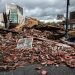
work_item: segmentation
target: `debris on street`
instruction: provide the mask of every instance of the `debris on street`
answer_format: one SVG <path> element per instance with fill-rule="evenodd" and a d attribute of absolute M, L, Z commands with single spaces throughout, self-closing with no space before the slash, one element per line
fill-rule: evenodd
<path fill-rule="evenodd" d="M 30 18 L 26 18 L 26 22 L 25 19 L 23 16 L 23 8 L 17 5 L 13 4 L 10 4 L 6 6 L 6 10 L 5 14 L 0 14 L 0 18 L 2 17 L 1 21 L 0 22 L 0 53 L 0 71 L 15 70 L 16 68 L 23 67 L 26 65 L 31 64 L 40 64 L 42 66 L 56 65 L 57 67 L 61 64 L 66 65 L 71 68 L 75 68 L 75 45 L 70 43 L 67 43 L 65 39 L 65 42 L 61 41 L 62 38 L 65 37 L 65 31 L 63 25 L 55 23 L 51 24 L 43 23 L 38 20 L 31 17 Z M 41 75 L 47 75 L 47 71 L 45 70 L 40 70 L 43 68 L 41 67 L 37 67 L 36 69 L 41 71 Z M 69 31 L 70 35 L 74 35 L 75 30 L 74 32 L 70 32 Z"/>
<path fill-rule="evenodd" d="M 4 69 L 15 69 L 19 67 L 22 67 L 27 64 L 35 64 L 33 63 L 44 65 L 54 65 L 65 64 L 69 66 L 70 67 L 75 67 L 75 49 L 72 47 L 66 44 L 61 43 L 53 40 L 48 39 L 47 36 L 52 33 L 47 34 L 46 31 L 43 33 L 41 33 L 43 32 L 35 29 L 25 29 L 25 30 L 20 33 L 21 34 L 13 35 L 13 33 L 9 33 L 3 36 L 1 35 L 2 36 L 0 40 L 0 50 L 1 54 L 0 55 L 0 67 L 2 67 Z M 19 39 L 27 38 L 31 37 L 33 38 L 32 48 L 28 49 L 28 48 L 21 49 L 17 49 L 17 46 Z"/>

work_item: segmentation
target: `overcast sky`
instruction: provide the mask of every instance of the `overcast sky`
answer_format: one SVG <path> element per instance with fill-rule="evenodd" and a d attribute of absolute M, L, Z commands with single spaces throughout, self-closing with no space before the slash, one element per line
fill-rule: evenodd
<path fill-rule="evenodd" d="M 3 12 L 5 9 L 5 5 L 11 3 L 15 3 L 23 7 L 24 9 L 24 15 L 27 16 L 35 17 L 39 19 L 47 19 L 45 20 L 49 19 L 53 19 L 56 18 L 57 14 L 64 14 L 65 16 L 66 8 L 66 1 L 68 0 L 0 0 L 0 12 Z M 70 0 L 70 7 L 69 11 L 75 11 L 75 0 Z"/>

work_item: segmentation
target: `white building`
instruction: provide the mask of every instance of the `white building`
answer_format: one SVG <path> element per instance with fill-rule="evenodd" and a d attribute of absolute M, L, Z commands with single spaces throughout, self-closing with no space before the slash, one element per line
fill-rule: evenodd
<path fill-rule="evenodd" d="M 21 24 L 22 22 L 23 20 L 24 22 L 23 9 L 23 8 L 13 3 L 11 4 L 7 4 L 6 7 L 6 13 L 8 16 L 9 21 L 12 23 L 16 23 Z"/>

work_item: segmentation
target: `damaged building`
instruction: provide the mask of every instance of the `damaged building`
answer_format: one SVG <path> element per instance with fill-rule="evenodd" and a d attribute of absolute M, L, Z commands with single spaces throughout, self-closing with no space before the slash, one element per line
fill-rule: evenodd
<path fill-rule="evenodd" d="M 8 28 L 6 29 L 16 27 L 18 25 L 23 23 L 24 21 L 25 23 L 25 19 L 23 15 L 23 8 L 13 3 L 9 4 L 7 4 L 6 7 L 6 12 L 0 13 L 0 21 L 1 25 L 0 23 L 1 26 L 2 24 L 3 28 Z"/>
<path fill-rule="evenodd" d="M 21 24 L 24 20 L 23 12 L 23 8 L 17 5 L 12 3 L 13 4 L 10 4 L 6 5 L 6 12 L 9 23 L 12 24 L 16 25 L 17 24 Z"/>

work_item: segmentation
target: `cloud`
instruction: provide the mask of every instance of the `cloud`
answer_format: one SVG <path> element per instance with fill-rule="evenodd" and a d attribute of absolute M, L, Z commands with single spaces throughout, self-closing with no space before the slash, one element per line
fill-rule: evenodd
<path fill-rule="evenodd" d="M 1 6 L 0 11 L 5 11 L 3 10 L 5 6 L 5 5 L 11 3 L 15 3 L 23 7 L 24 9 L 24 15 L 26 16 L 30 16 L 35 17 L 39 19 L 51 19 L 56 18 L 57 14 L 65 14 L 66 12 L 66 1 L 68 0 L 32 0 L 34 1 L 30 0 L 1 0 L 0 3 L 0 8 Z M 70 7 L 69 12 L 72 11 L 74 11 L 75 9 L 75 0 L 70 0 Z"/>

